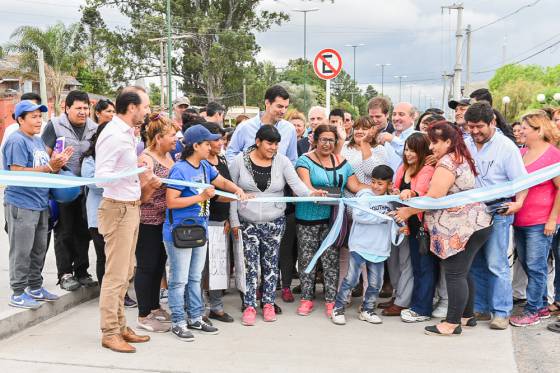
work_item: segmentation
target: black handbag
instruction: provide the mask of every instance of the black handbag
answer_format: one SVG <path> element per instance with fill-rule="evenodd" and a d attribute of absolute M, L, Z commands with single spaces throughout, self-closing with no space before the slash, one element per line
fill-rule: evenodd
<path fill-rule="evenodd" d="M 429 231 L 425 228 L 424 221 L 424 215 L 423 215 L 420 227 L 416 235 L 416 238 L 418 242 L 419 246 L 419 254 L 422 255 L 428 255 L 430 252 L 430 236 Z"/>
<path fill-rule="evenodd" d="M 206 227 L 197 223 L 195 219 L 189 218 L 185 219 L 177 226 L 173 227 L 174 223 L 172 209 L 169 209 L 169 220 L 172 226 L 172 236 L 174 245 L 176 248 L 183 249 L 193 248 L 205 246 L 207 242 L 207 236 Z M 202 167 L 204 174 L 204 180 L 206 183 L 206 174 L 203 164 Z"/>
<path fill-rule="evenodd" d="M 206 228 L 202 225 L 196 223 L 196 220 L 192 219 L 183 219 L 180 225 L 178 225 L 172 228 L 172 236 L 174 245 L 176 248 L 183 249 L 200 247 L 206 245 L 207 239 L 207 235 Z M 169 210 L 170 223 L 173 225 L 173 221 L 172 210 Z"/>

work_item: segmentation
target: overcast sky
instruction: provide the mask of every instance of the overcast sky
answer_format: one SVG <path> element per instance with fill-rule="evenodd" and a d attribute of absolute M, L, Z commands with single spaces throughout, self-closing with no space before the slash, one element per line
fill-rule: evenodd
<path fill-rule="evenodd" d="M 418 104 L 418 92 L 424 103 L 423 96 L 432 96 L 434 104 L 441 104 L 441 75 L 444 70 L 452 71 L 455 59 L 455 45 L 456 11 L 441 11 L 441 6 L 453 3 L 433 0 L 339 0 L 325 2 L 309 0 L 264 0 L 261 5 L 262 9 L 287 11 L 292 20 L 259 35 L 257 39 L 262 49 L 257 59 L 274 61 L 277 66 L 285 66 L 288 59 L 303 57 L 303 14 L 294 12 L 294 9 L 320 9 L 307 15 L 307 57 L 311 60 L 318 50 L 328 47 L 339 50 L 343 59 L 344 69 L 352 74 L 353 66 L 352 49 L 345 44 L 366 44 L 357 49 L 357 80 L 360 85 L 372 84 L 381 90 L 381 69 L 375 64 L 390 63 L 385 69 L 385 93 L 390 95 L 394 100 L 398 100 L 398 85 L 393 75 L 407 75 L 403 82 L 403 99 L 409 100 L 411 90 L 413 104 Z M 560 29 L 557 15 L 559 0 L 542 0 L 532 7 L 524 9 L 517 14 L 472 34 L 472 81 L 483 81 L 491 77 L 492 73 L 476 73 L 499 67 L 503 60 L 504 39 L 506 62 L 520 60 L 542 49 L 560 39 Z M 21 25 L 45 26 L 58 20 L 68 23 L 79 20 L 80 15 L 78 9 L 84 0 L 0 0 L 0 12 L 3 16 L 0 25 L 0 43 L 6 43 L 15 28 Z M 464 0 L 464 27 L 469 23 L 474 30 L 536 0 Z M 548 66 L 560 63 L 560 45 L 531 58 L 526 62 Z M 126 19 L 114 10 L 109 9 L 102 12 L 109 27 L 126 25 Z M 414 85 L 410 90 L 408 84 Z"/>

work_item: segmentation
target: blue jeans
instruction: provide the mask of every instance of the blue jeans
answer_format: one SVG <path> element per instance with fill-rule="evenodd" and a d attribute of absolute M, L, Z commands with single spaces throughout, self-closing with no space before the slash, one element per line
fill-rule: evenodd
<path fill-rule="evenodd" d="M 560 303 L 560 230 L 554 236 L 552 243 L 551 249 L 553 254 L 554 260 L 555 273 L 554 280 L 554 301 Z"/>
<path fill-rule="evenodd" d="M 189 323 L 200 321 L 204 312 L 204 305 L 202 297 L 201 284 L 202 273 L 206 259 L 207 246 L 204 246 L 191 249 L 180 249 L 175 247 L 172 242 L 164 241 L 170 266 L 168 282 L 168 302 L 171 313 L 171 317 L 173 325 L 179 324 L 185 322 L 185 307 L 187 308 L 187 312 Z"/>
<path fill-rule="evenodd" d="M 508 259 L 508 250 L 510 235 L 510 227 L 513 221 L 513 216 L 503 216 L 496 214 L 494 220 L 489 239 L 475 257 L 470 272 L 475 284 L 476 291 L 474 303 L 474 311 L 482 313 L 492 313 L 498 317 L 508 317 L 511 313 L 513 306 L 511 278 L 511 272 Z"/>
<path fill-rule="evenodd" d="M 373 310 L 383 281 L 384 269 L 384 262 L 376 263 L 367 261 L 356 252 L 351 251 L 350 254 L 348 271 L 336 295 L 335 308 L 343 308 L 348 297 L 353 288 L 358 284 L 361 271 L 360 266 L 365 263 L 367 270 L 367 274 L 368 286 L 364 296 L 362 307 L 363 310 Z"/>
<path fill-rule="evenodd" d="M 541 309 L 548 305 L 547 298 L 547 278 L 548 270 L 547 261 L 553 237 L 544 235 L 544 224 L 530 226 L 520 227 L 514 227 L 514 238 L 519 260 L 528 277 L 527 292 L 527 303 L 525 307 L 526 311 L 532 314 L 536 313 Z"/>
<path fill-rule="evenodd" d="M 419 315 L 432 317 L 433 305 L 432 301 L 434 297 L 436 284 L 439 277 L 439 264 L 433 254 L 429 252 L 425 255 L 420 255 L 419 250 L 419 243 L 416 237 L 409 236 L 410 255 L 413 272 L 414 282 L 410 308 Z"/>

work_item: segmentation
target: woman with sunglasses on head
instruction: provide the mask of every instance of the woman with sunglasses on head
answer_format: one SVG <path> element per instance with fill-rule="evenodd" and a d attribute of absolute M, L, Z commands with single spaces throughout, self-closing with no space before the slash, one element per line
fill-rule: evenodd
<path fill-rule="evenodd" d="M 136 249 L 136 258 L 137 264 L 134 282 L 138 305 L 138 317 L 137 322 L 138 328 L 153 332 L 169 332 L 171 319 L 169 314 L 160 307 L 160 285 L 163 275 L 167 258 L 162 236 L 166 205 L 166 185 L 161 183 L 155 184 L 146 180 L 140 175 L 141 186 L 143 193 L 140 208 L 140 220 L 139 231 Z M 138 159 L 139 163 L 144 164 L 153 170 L 153 174 L 160 179 L 167 178 L 174 161 L 169 152 L 175 148 L 176 138 L 176 130 L 171 120 L 158 114 L 151 116 L 145 129 L 146 147 Z"/>
<path fill-rule="evenodd" d="M 548 307 L 547 292 L 548 260 L 551 244 L 560 222 L 559 216 L 560 210 L 560 176 L 547 181 L 530 188 L 526 199 L 529 203 L 524 203 L 521 209 L 516 213 L 513 224 L 514 230 L 514 240 L 519 259 L 528 279 L 526 292 L 527 296 L 527 302 L 522 313 L 511 317 L 510 325 L 521 327 L 539 324 L 540 320 L 551 317 Z M 556 146 L 560 139 L 560 131 L 552 122 L 543 110 L 524 115 L 521 120 L 521 135 L 525 140 L 526 147 L 520 150 L 526 170 L 530 173 L 560 162 L 560 151 Z M 552 248 L 557 251 L 557 246 Z"/>
<path fill-rule="evenodd" d="M 335 153 L 339 138 L 337 128 L 332 125 L 320 125 L 315 128 L 313 135 L 314 150 L 301 156 L 296 163 L 296 171 L 308 188 L 330 190 L 330 193 L 340 196 L 345 188 L 354 193 L 369 186 L 360 183 L 348 161 Z M 317 251 L 330 228 L 329 223 L 332 207 L 311 202 L 297 202 L 296 207 L 296 230 L 298 246 L 298 260 L 299 274 L 302 290 L 300 304 L 297 311 L 298 315 L 307 316 L 313 311 L 313 294 L 315 275 L 315 268 L 309 273 L 305 273 L 306 268 Z M 325 304 L 327 316 L 330 318 L 337 292 L 339 272 L 339 252 L 335 247 L 329 247 L 321 257 L 324 274 Z"/>

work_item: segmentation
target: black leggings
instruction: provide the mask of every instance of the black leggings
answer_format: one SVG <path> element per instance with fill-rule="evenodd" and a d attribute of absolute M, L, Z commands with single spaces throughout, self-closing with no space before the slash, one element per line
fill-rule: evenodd
<path fill-rule="evenodd" d="M 297 259 L 296 229 L 295 213 L 286 214 L 286 227 L 280 245 L 279 265 L 281 274 L 282 288 L 290 288 L 294 274 L 294 270 Z"/>
<path fill-rule="evenodd" d="M 152 311 L 160 308 L 159 298 L 160 292 L 160 285 L 163 275 L 167 258 L 162 235 L 163 224 L 159 225 L 150 225 L 141 223 L 139 227 L 139 231 L 136 250 L 136 258 L 137 262 L 134 282 L 138 305 L 139 317 L 147 317 Z"/>
<path fill-rule="evenodd" d="M 474 316 L 473 307 L 475 292 L 474 282 L 469 274 L 470 269 L 474 258 L 479 250 L 487 241 L 491 232 L 492 226 L 476 231 L 469 239 L 464 250 L 454 255 L 442 260 L 446 281 L 449 301 L 446 322 L 453 324 L 461 324 L 461 317 L 468 318 Z"/>
<path fill-rule="evenodd" d="M 89 231 L 94 244 L 96 255 L 96 274 L 99 285 L 101 288 L 102 281 L 105 271 L 105 264 L 106 260 L 105 251 L 105 244 L 103 236 L 98 232 L 98 228 L 89 228 Z"/>

